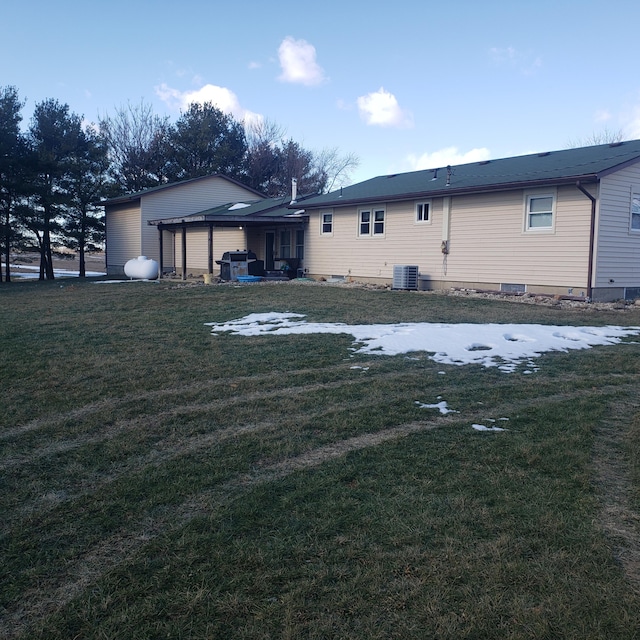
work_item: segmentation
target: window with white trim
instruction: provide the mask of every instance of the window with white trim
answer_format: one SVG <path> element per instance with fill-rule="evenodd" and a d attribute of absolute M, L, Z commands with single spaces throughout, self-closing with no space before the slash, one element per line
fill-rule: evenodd
<path fill-rule="evenodd" d="M 321 235 L 332 235 L 333 229 L 333 212 L 323 212 L 320 214 L 321 228 Z"/>
<path fill-rule="evenodd" d="M 385 208 L 368 208 L 359 210 L 359 236 L 373 236 L 384 235 L 385 229 Z"/>
<path fill-rule="evenodd" d="M 426 201 L 424 202 L 419 202 L 415 204 L 415 221 L 418 223 L 427 223 L 431 222 L 431 201 Z"/>
<path fill-rule="evenodd" d="M 640 231 L 640 193 L 632 193 L 631 202 L 631 220 L 630 222 L 632 231 Z"/>
<path fill-rule="evenodd" d="M 299 229 L 295 231 L 295 257 L 301 260 L 304 258 L 304 229 Z"/>
<path fill-rule="evenodd" d="M 280 231 L 280 258 L 291 258 L 291 235 L 289 229 Z"/>
<path fill-rule="evenodd" d="M 554 219 L 554 194 L 529 194 L 526 199 L 526 231 L 548 231 L 553 229 Z"/>

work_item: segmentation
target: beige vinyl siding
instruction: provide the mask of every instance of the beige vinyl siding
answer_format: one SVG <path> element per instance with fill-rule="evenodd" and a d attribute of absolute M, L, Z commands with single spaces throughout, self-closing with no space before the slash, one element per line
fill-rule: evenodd
<path fill-rule="evenodd" d="M 237 227 L 226 227 L 224 228 L 214 228 L 213 235 L 213 246 L 214 272 L 219 271 L 219 265 L 215 264 L 215 260 L 219 260 L 226 251 L 246 250 L 246 231 Z"/>
<path fill-rule="evenodd" d="M 320 217 L 327 209 L 311 211 L 307 236 L 306 265 L 310 273 L 317 275 L 338 275 L 366 278 L 392 279 L 394 264 L 416 264 L 421 275 L 434 281 L 486 283 L 491 286 L 507 283 L 571 288 L 586 287 L 587 277 L 591 202 L 573 186 L 531 191 L 516 190 L 507 192 L 450 197 L 449 229 L 444 229 L 443 198 L 432 199 L 430 224 L 415 223 L 415 200 L 386 204 L 385 237 L 358 237 L 358 207 L 333 208 L 333 234 L 324 236 L 320 232 Z M 529 193 L 555 195 L 555 217 L 553 230 L 525 231 L 525 195 Z M 441 249 L 442 240 L 449 238 L 449 254 L 445 256 Z"/>
<path fill-rule="evenodd" d="M 524 190 L 452 198 L 451 214 L 450 251 L 447 261 L 447 279 L 454 281 L 462 281 L 496 283 L 512 283 L 561 287 L 586 287 L 588 266 L 591 201 L 572 186 L 555 189 Z M 525 231 L 525 206 L 527 194 L 556 194 L 553 230 Z"/>
<path fill-rule="evenodd" d="M 208 247 L 208 228 L 190 230 L 187 233 L 187 245 L 188 267 L 195 270 L 204 272 L 208 271 L 208 258 L 209 254 Z"/>
<path fill-rule="evenodd" d="M 122 271 L 124 264 L 129 260 L 141 255 L 141 235 L 139 211 L 138 206 L 127 204 L 111 207 L 106 218 L 107 256 L 107 269 L 109 273 Z"/>
<path fill-rule="evenodd" d="M 238 185 L 218 176 L 191 182 L 144 195 L 141 200 L 142 247 L 148 256 L 157 259 L 158 249 L 158 232 L 156 227 L 148 224 L 148 220 L 168 218 L 196 213 L 219 205 L 243 200 L 254 201 L 261 199 L 258 195 Z"/>
<path fill-rule="evenodd" d="M 631 231 L 630 224 L 631 192 L 640 193 L 640 165 L 637 164 L 601 178 L 598 217 L 598 227 L 595 277 L 594 278 L 594 287 L 640 287 L 640 231 Z"/>
<path fill-rule="evenodd" d="M 415 201 L 383 204 L 385 211 L 385 232 L 383 236 L 358 237 L 358 207 L 343 207 L 333 209 L 333 230 L 331 235 L 321 235 L 321 215 L 330 211 L 326 209 L 310 212 L 309 224 L 305 237 L 305 266 L 312 275 L 340 275 L 365 278 L 392 278 L 394 264 L 414 264 L 419 266 L 421 272 L 437 269 L 442 260 L 440 247 L 441 241 L 442 199 L 433 199 L 431 209 L 431 223 L 415 223 Z"/>

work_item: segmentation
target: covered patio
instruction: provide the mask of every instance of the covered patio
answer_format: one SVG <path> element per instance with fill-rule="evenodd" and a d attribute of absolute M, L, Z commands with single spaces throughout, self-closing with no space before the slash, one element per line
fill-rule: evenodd
<path fill-rule="evenodd" d="M 296 269 L 303 269 L 305 231 L 308 219 L 303 209 L 291 209 L 288 197 L 247 202 L 230 203 L 186 216 L 150 220 L 149 224 L 157 227 L 158 231 L 160 277 L 173 272 L 186 280 L 189 275 L 213 274 L 225 252 L 250 251 L 257 261 L 263 262 L 265 272 L 291 269 L 293 264 Z"/>

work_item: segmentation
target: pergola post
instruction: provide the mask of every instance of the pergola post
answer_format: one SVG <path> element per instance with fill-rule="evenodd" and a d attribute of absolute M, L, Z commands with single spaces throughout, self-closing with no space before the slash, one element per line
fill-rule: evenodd
<path fill-rule="evenodd" d="M 185 224 L 182 227 L 182 280 L 184 281 L 186 280 L 187 262 L 187 247 L 186 238 L 187 228 Z"/>
<path fill-rule="evenodd" d="M 159 272 L 158 276 L 160 280 L 163 276 L 164 267 L 163 262 L 163 230 L 162 225 L 158 225 L 159 239 Z"/>
<path fill-rule="evenodd" d="M 213 274 L 213 224 L 209 224 L 208 231 L 208 270 L 209 274 Z"/>

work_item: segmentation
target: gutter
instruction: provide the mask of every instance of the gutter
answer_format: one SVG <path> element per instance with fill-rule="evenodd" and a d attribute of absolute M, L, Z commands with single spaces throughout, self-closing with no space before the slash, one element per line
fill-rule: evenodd
<path fill-rule="evenodd" d="M 588 268 L 587 291 L 587 297 L 590 302 L 592 299 L 592 287 L 594 255 L 595 233 L 596 205 L 596 198 L 584 188 L 578 179 L 575 187 L 591 200 L 591 218 L 590 225 L 589 248 Z"/>
<path fill-rule="evenodd" d="M 392 194 L 388 193 L 380 193 L 370 196 L 343 197 L 339 195 L 329 199 L 332 194 L 326 194 L 321 202 L 305 202 L 306 209 L 316 209 L 331 206 L 344 206 L 358 204 L 403 201 L 421 198 L 429 198 L 458 195 L 489 193 L 511 190 L 554 186 L 573 185 L 578 181 L 585 180 L 590 183 L 599 180 L 598 174 L 584 174 L 552 179 L 540 179 L 456 187 L 454 182 L 449 187 L 411 192 L 404 192 Z M 296 208 L 295 203 L 287 208 Z"/>

